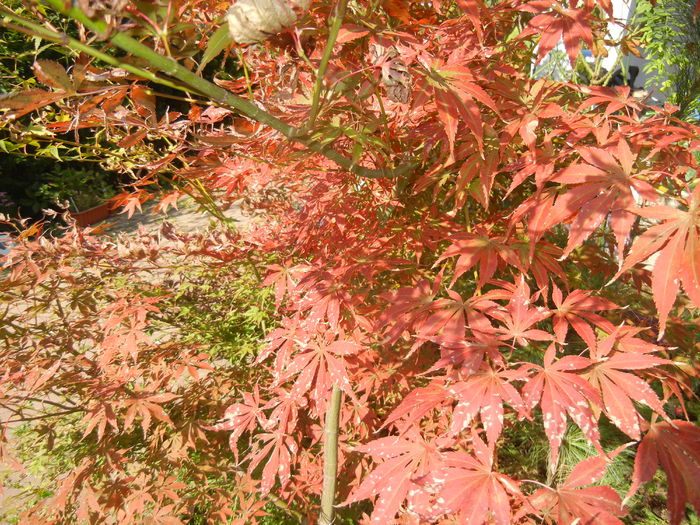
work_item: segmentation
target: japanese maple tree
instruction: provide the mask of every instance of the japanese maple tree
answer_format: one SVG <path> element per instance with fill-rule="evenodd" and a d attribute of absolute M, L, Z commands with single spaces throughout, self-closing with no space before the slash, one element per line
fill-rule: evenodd
<path fill-rule="evenodd" d="M 39 414 L 39 422 L 71 416 L 94 454 L 67 468 L 60 488 L 26 513 L 31 522 L 179 523 L 206 514 L 211 522 L 262 523 L 272 501 L 292 519 L 368 523 L 621 523 L 635 494 L 661 469 L 667 477 L 669 522 L 680 524 L 689 505 L 700 513 L 700 431 L 694 396 L 700 335 L 700 184 L 696 182 L 700 129 L 674 117 L 674 107 L 657 108 L 631 97 L 629 89 L 583 86 L 530 76 L 531 67 L 562 40 L 573 66 L 583 48 L 601 55 L 613 15 L 609 0 L 560 1 L 390 0 L 284 1 L 128 0 L 45 0 L 21 10 L 0 9 L 4 25 L 64 48 L 71 64 L 37 60 L 35 86 L 1 96 L 2 125 L 29 154 L 52 143 L 60 153 L 81 152 L 132 175 L 132 185 L 113 201 L 130 215 L 165 184 L 159 207 L 165 210 L 189 194 L 222 225 L 200 234 L 184 234 L 166 225 L 159 236 L 142 233 L 118 240 L 71 226 L 59 238 L 21 229 L 5 264 L 4 301 L 25 305 L 3 330 L 1 403 L 23 422 L 32 403 L 58 403 L 60 414 Z M 194 263 L 216 270 L 207 287 L 245 274 L 272 295 L 265 306 L 274 318 L 250 360 L 221 365 L 203 343 L 192 344 L 174 312 L 181 312 L 177 267 Z M 547 449 L 533 469 L 509 452 L 526 433 Z M 222 213 L 238 199 L 263 218 L 237 230 Z M 628 461 L 631 486 L 605 485 L 606 468 Z M 571 463 L 566 438 L 580 431 L 589 444 L 589 455 Z M 235 489 L 222 490 L 214 473 L 233 477 Z M 164 339 L 156 328 L 169 319 L 174 334 Z M 161 276 L 164 284 L 149 291 L 148 273 Z M 67 21 L 64 30 L 49 21 L 49 11 Z"/>

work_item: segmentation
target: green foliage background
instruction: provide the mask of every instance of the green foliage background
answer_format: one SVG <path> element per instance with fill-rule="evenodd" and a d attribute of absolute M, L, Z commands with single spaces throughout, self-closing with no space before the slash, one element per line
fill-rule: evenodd
<path fill-rule="evenodd" d="M 679 117 L 689 120 L 700 121 L 700 18 L 693 18 L 695 2 L 687 0 L 659 0 L 653 3 L 648 0 L 638 0 L 635 14 L 635 19 L 640 31 L 642 44 L 649 63 L 645 66 L 645 72 L 651 75 L 650 82 L 661 86 L 662 91 L 668 94 L 670 102 L 679 106 Z"/>

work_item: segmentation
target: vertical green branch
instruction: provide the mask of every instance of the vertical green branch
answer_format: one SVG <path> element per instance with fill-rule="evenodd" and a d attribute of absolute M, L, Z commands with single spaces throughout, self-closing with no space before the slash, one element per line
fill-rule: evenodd
<path fill-rule="evenodd" d="M 306 132 L 311 129 L 320 111 L 320 98 L 327 68 L 341 26 L 344 18 L 347 6 L 347 0 L 338 0 L 334 14 L 331 23 L 323 55 L 318 68 L 312 98 L 312 103 L 307 123 L 303 126 Z"/>
<path fill-rule="evenodd" d="M 334 519 L 334 507 L 337 476 L 338 448 L 339 417 L 341 405 L 342 393 L 338 386 L 333 386 L 330 403 L 327 409 L 324 432 L 324 459 L 323 482 L 321 498 L 321 510 L 318 522 L 319 525 L 329 525 L 333 523 Z"/>

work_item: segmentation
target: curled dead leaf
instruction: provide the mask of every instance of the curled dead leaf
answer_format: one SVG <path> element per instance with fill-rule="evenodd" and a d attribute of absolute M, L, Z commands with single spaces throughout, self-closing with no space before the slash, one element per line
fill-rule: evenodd
<path fill-rule="evenodd" d="M 52 88 L 65 91 L 71 93 L 75 92 L 75 87 L 73 82 L 62 65 L 54 61 L 41 59 L 34 62 L 33 67 L 36 78 L 46 86 Z"/>
<path fill-rule="evenodd" d="M 387 48 L 378 44 L 370 44 L 370 55 L 374 64 L 381 65 L 381 79 L 387 91 L 387 95 L 390 100 L 401 103 L 407 103 L 411 100 L 412 86 L 412 78 L 408 70 L 406 63 L 398 56 L 399 54 L 395 47 L 391 47 Z"/>
<path fill-rule="evenodd" d="M 229 28 L 229 33 L 235 43 L 242 44 L 250 44 L 265 41 L 270 37 L 293 25 L 297 20 L 309 7 L 310 0 L 238 0 L 228 11 L 226 16 Z"/>

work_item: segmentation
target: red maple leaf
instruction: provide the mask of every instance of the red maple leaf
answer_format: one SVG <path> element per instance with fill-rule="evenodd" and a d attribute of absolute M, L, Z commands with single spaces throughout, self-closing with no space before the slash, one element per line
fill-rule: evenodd
<path fill-rule="evenodd" d="M 622 260 L 625 243 L 635 220 L 634 214 L 628 210 L 636 205 L 635 192 L 647 201 L 657 201 L 657 196 L 653 187 L 642 178 L 647 174 L 644 170 L 635 170 L 634 165 L 637 155 L 633 153 L 624 138 L 619 138 L 616 148 L 577 147 L 577 151 L 585 162 L 571 164 L 554 175 L 550 181 L 572 186 L 568 191 L 559 197 L 553 207 L 549 224 L 554 225 L 562 217 L 576 212 L 575 217 L 570 227 L 568 243 L 561 258 L 566 257 L 578 246 L 584 242 L 609 214 L 610 225 L 617 241 L 618 257 Z"/>
<path fill-rule="evenodd" d="M 552 289 L 552 298 L 556 306 L 553 317 L 553 327 L 558 343 L 564 343 L 570 325 L 590 348 L 596 348 L 596 336 L 591 325 L 599 328 L 611 334 L 615 327 L 608 321 L 594 312 L 620 308 L 606 299 L 591 296 L 589 292 L 574 289 L 564 300 L 561 291 L 554 283 Z"/>
<path fill-rule="evenodd" d="M 631 497 L 636 492 L 640 485 L 650 481 L 659 467 L 666 473 L 668 486 L 668 503 L 671 525 L 677 525 L 683 520 L 686 502 L 690 502 L 696 511 L 700 513 L 700 427 L 682 419 L 651 424 L 648 431 L 640 443 L 636 454 L 632 484 L 626 498 Z"/>
<path fill-rule="evenodd" d="M 300 288 L 306 289 L 306 293 L 301 300 L 297 301 L 295 306 L 300 311 L 309 311 L 307 321 L 313 324 L 326 320 L 332 328 L 336 329 L 344 311 L 354 314 L 353 300 L 351 295 L 347 292 L 347 287 L 330 272 L 322 272 L 321 274 L 311 273 L 304 277 L 299 284 Z"/>
<path fill-rule="evenodd" d="M 285 370 L 295 349 L 300 345 L 306 344 L 314 335 L 308 322 L 307 324 L 300 313 L 298 313 L 292 317 L 286 317 L 281 320 L 281 327 L 275 329 L 270 332 L 267 337 L 269 344 L 265 346 L 256 358 L 255 364 L 263 363 L 269 357 L 274 354 L 275 358 L 273 373 L 277 378 Z"/>
<path fill-rule="evenodd" d="M 478 412 L 488 440 L 491 445 L 495 444 L 502 431 L 504 411 L 503 404 L 504 400 L 522 415 L 524 404 L 520 395 L 510 382 L 526 379 L 527 375 L 524 370 L 495 370 L 485 364 L 479 372 L 468 375 L 465 380 L 454 383 L 449 387 L 448 392 L 458 401 L 454 410 L 451 428 L 451 433 L 459 433 L 468 427 Z"/>
<path fill-rule="evenodd" d="M 519 267 L 520 261 L 516 251 L 510 246 L 505 238 L 493 235 L 487 230 L 483 228 L 478 228 L 474 233 L 457 233 L 450 237 L 452 243 L 437 260 L 436 264 L 448 258 L 458 256 L 450 286 L 454 285 L 457 279 L 474 266 L 479 265 L 479 277 L 477 283 L 479 289 L 493 277 L 498 267 L 499 259 L 511 266 Z"/>
<path fill-rule="evenodd" d="M 591 384 L 600 391 L 606 416 L 619 428 L 633 439 L 640 439 L 640 416 L 631 401 L 635 401 L 649 407 L 661 416 L 665 417 L 663 406 L 655 392 L 641 377 L 622 370 L 642 370 L 665 364 L 671 364 L 670 361 L 649 354 L 656 351 L 659 347 L 631 337 L 630 332 L 618 327 L 612 334 L 599 341 L 591 352 L 595 364 L 585 376 Z M 625 351 L 624 339 L 635 339 L 633 351 Z M 621 351 L 612 351 L 621 340 L 623 341 Z"/>
<path fill-rule="evenodd" d="M 548 285 L 552 276 L 556 276 L 566 282 L 566 275 L 561 265 L 557 260 L 561 254 L 561 249 L 554 245 L 544 241 L 540 241 L 535 243 L 523 241 L 510 243 L 512 248 L 519 252 L 521 261 L 521 268 L 523 272 L 528 271 L 532 274 L 539 289 L 542 290 Z"/>
<path fill-rule="evenodd" d="M 538 49 L 538 63 L 562 38 L 573 69 L 580 50 L 580 41 L 583 40 L 589 48 L 593 48 L 593 37 L 590 23 L 591 9 L 567 7 L 559 3 L 548 0 L 533 0 L 523 5 L 518 9 L 537 14 L 529 21 L 530 31 L 523 32 L 522 37 L 534 34 L 541 34 Z M 570 4 L 575 5 L 577 1 Z"/>
<path fill-rule="evenodd" d="M 441 481 L 437 483 L 439 498 L 437 504 L 447 512 L 457 514 L 459 523 L 467 523 L 471 525 L 481 525 L 485 523 L 494 523 L 498 525 L 510 525 L 511 521 L 510 494 L 518 497 L 522 497 L 516 482 L 508 476 L 493 470 L 493 453 L 475 433 L 472 438 L 473 455 L 461 451 L 445 453 L 443 467 L 433 476 Z"/>
<path fill-rule="evenodd" d="M 494 310 L 491 314 L 502 322 L 506 326 L 495 329 L 501 333 L 500 339 L 505 340 L 511 339 L 519 344 L 524 346 L 528 344 L 528 339 L 539 341 L 553 340 L 551 334 L 538 329 L 531 328 L 532 326 L 550 316 L 551 312 L 542 306 L 530 308 L 531 300 L 530 290 L 525 281 L 524 276 L 521 275 L 517 286 L 508 286 L 513 291 L 505 311 Z"/>
<path fill-rule="evenodd" d="M 455 367 L 459 367 L 462 372 L 468 371 L 475 372 L 479 370 L 486 354 L 492 363 L 503 365 L 504 361 L 503 354 L 499 351 L 503 343 L 492 334 L 475 331 L 475 338 L 463 339 L 452 341 L 445 339 L 440 340 L 440 359 L 425 373 L 429 373 L 442 368 Z"/>
<path fill-rule="evenodd" d="M 551 344 L 544 356 L 544 367 L 535 367 L 541 370 L 524 385 L 522 393 L 525 404 L 533 409 L 539 402 L 541 407 L 545 432 L 551 445 L 550 460 L 552 465 L 556 465 L 559 449 L 566 429 L 567 413 L 591 442 L 600 449 L 599 441 L 600 437 L 596 418 L 590 405 L 591 403 L 601 406 L 602 402 L 597 390 L 588 381 L 573 371 L 585 369 L 592 364 L 592 360 L 579 356 L 565 356 L 555 362 L 555 345 Z"/>
<path fill-rule="evenodd" d="M 547 524 L 565 524 L 578 523 L 590 525 L 596 524 L 607 525 L 620 525 L 624 523 L 617 517 L 626 515 L 620 497 L 612 487 L 604 485 L 600 486 L 586 486 L 600 481 L 605 473 L 606 469 L 610 462 L 626 445 L 624 445 L 607 455 L 601 455 L 583 460 L 576 465 L 567 478 L 564 483 L 555 488 L 546 488 L 538 490 L 530 497 L 529 502 L 541 515 Z"/>
<path fill-rule="evenodd" d="M 210 427 L 206 427 L 207 430 L 218 431 L 231 431 L 229 439 L 229 445 L 238 460 L 238 441 L 242 434 L 247 431 L 251 432 L 258 426 L 263 426 L 265 422 L 263 413 L 260 404 L 260 399 L 258 387 L 256 385 L 253 393 L 243 392 L 243 403 L 235 403 L 229 406 L 225 411 L 222 421 Z"/>
<path fill-rule="evenodd" d="M 467 324 L 474 333 L 493 333 L 493 327 L 482 311 L 490 312 L 497 308 L 498 304 L 489 299 L 489 294 L 473 296 L 465 300 L 455 290 L 447 290 L 448 298 L 442 298 L 435 301 L 431 307 L 436 310 L 421 323 L 417 324 L 417 330 L 415 348 L 427 340 L 432 340 L 441 345 L 445 344 L 450 345 L 455 342 L 464 340 Z"/>
<path fill-rule="evenodd" d="M 159 403 L 164 403 L 179 397 L 175 394 L 171 393 L 162 393 L 143 396 L 139 396 L 128 399 L 124 401 L 124 405 L 129 407 L 124 418 L 123 427 L 125 431 L 129 429 L 137 415 L 141 415 L 141 424 L 144 435 L 146 435 L 152 418 L 153 417 L 174 427 L 174 424 Z"/>
<path fill-rule="evenodd" d="M 689 202 L 687 211 L 668 206 L 656 206 L 641 208 L 633 208 L 634 213 L 643 217 L 665 221 L 651 227 L 636 239 L 628 255 L 615 278 L 628 269 L 660 251 L 652 269 L 652 291 L 659 317 L 659 340 L 663 337 L 669 313 L 676 299 L 682 281 L 684 291 L 696 305 L 700 307 L 700 185 L 696 185 Z"/>
<path fill-rule="evenodd" d="M 408 428 L 417 423 L 427 414 L 450 399 L 449 393 L 443 384 L 437 383 L 431 383 L 430 385 L 412 390 L 390 414 L 386 419 L 383 427 L 402 419 L 399 431 L 404 431 Z"/>
<path fill-rule="evenodd" d="M 428 316 L 431 309 L 440 283 L 435 283 L 431 286 L 430 282 L 426 280 L 421 280 L 414 286 L 403 287 L 391 292 L 380 295 L 388 304 L 379 317 L 377 323 L 377 330 L 386 334 L 387 342 L 394 342 L 408 329 L 415 323 L 424 320 Z"/>
<path fill-rule="evenodd" d="M 280 375 L 278 380 L 279 384 L 292 379 L 295 381 L 291 391 L 292 396 L 301 396 L 313 388 L 315 392 L 314 399 L 323 399 L 332 386 L 336 385 L 355 400 L 356 396 L 352 390 L 344 357 L 355 354 L 360 350 L 360 346 L 353 342 L 339 340 L 328 344 L 324 342 L 310 341 L 294 356 Z"/>
<path fill-rule="evenodd" d="M 120 213 L 127 213 L 128 218 L 131 218 L 136 210 L 142 213 L 142 204 L 149 199 L 148 194 L 142 191 L 132 193 L 124 192 L 112 199 L 114 203 L 112 208 L 124 208 Z"/>
<path fill-rule="evenodd" d="M 344 503 L 344 505 L 378 496 L 371 517 L 371 524 L 380 524 L 393 523 L 395 516 L 411 490 L 422 490 L 416 482 L 439 468 L 440 454 L 435 444 L 427 442 L 417 432 L 407 438 L 394 436 L 377 439 L 367 444 L 355 448 L 355 451 L 370 454 L 375 461 L 381 461 Z"/>
<path fill-rule="evenodd" d="M 265 460 L 261 478 L 260 491 L 264 494 L 268 494 L 272 489 L 277 477 L 283 486 L 289 481 L 291 474 L 291 465 L 292 459 L 298 450 L 298 446 L 295 440 L 289 435 L 279 430 L 275 431 L 256 435 L 256 440 L 262 444 L 252 455 L 251 461 L 248 468 L 252 471 L 261 461 Z"/>
<path fill-rule="evenodd" d="M 629 86 L 617 86 L 613 88 L 609 88 L 601 86 L 577 86 L 577 89 L 588 96 L 579 106 L 579 112 L 589 107 L 597 105 L 607 104 L 606 115 L 614 113 L 624 108 L 629 111 L 633 110 L 637 111 L 642 109 L 640 103 L 630 95 L 631 89 Z"/>
<path fill-rule="evenodd" d="M 261 285 L 262 287 L 274 285 L 275 293 L 275 305 L 278 310 L 285 294 L 291 294 L 295 289 L 298 283 L 298 274 L 302 273 L 308 269 L 300 266 L 291 267 L 289 260 L 282 265 L 276 264 L 266 266 L 270 272 L 266 277 Z"/>
<path fill-rule="evenodd" d="M 444 126 L 450 149 L 451 158 L 453 158 L 457 131 L 460 122 L 464 122 L 474 137 L 479 151 L 483 153 L 483 122 L 477 100 L 499 115 L 498 107 L 491 97 L 476 81 L 475 77 L 465 64 L 468 57 L 464 57 L 463 52 L 459 50 L 450 55 L 447 61 L 436 59 L 430 66 L 429 77 L 424 80 L 419 92 L 427 93 L 427 85 L 431 85 L 438 112 L 438 117 Z M 416 105 L 423 101 L 415 100 Z"/>

